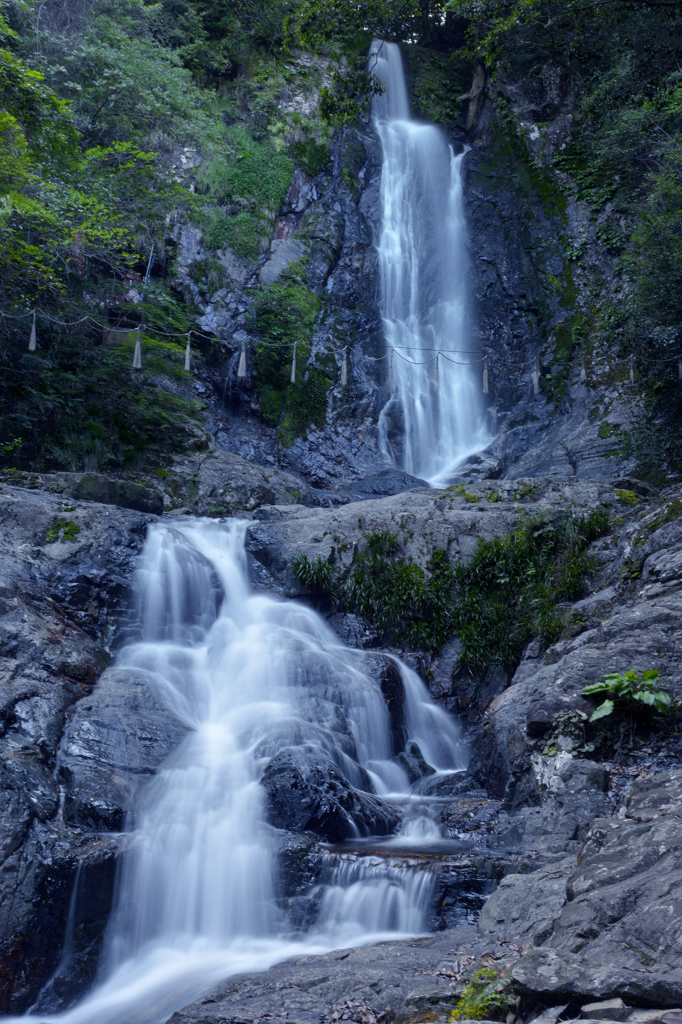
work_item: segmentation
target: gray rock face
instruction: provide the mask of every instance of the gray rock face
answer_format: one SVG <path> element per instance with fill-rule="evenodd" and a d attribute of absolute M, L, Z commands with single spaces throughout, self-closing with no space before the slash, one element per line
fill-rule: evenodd
<path fill-rule="evenodd" d="M 117 843 L 83 834 L 56 819 L 59 797 L 55 774 L 56 758 L 65 721 L 73 705 L 89 694 L 125 626 L 135 564 L 150 517 L 134 511 L 19 487 L 0 487 L 0 955 L 4 964 L 0 977 L 0 1008 L 5 1012 L 20 1012 L 33 1001 L 60 958 L 75 879 L 79 877 L 73 952 L 80 966 L 71 969 L 71 993 L 87 981 L 97 955 L 112 889 Z"/>
<path fill-rule="evenodd" d="M 678 923 L 682 917 L 682 771 L 677 770 L 635 783 L 623 809 L 624 817 L 595 820 L 582 850 L 577 867 L 566 861 L 554 870 L 564 875 L 565 902 L 560 906 L 561 881 L 557 876 L 552 918 L 535 932 L 536 947 L 520 959 L 512 971 L 518 983 L 550 1000 L 557 996 L 621 997 L 627 1001 L 648 1002 L 664 1006 L 678 1006 L 682 995 L 680 964 L 682 935 Z M 509 896 L 495 894 L 484 912 L 487 934 L 495 934 L 499 925 L 504 932 L 509 911 L 521 914 L 545 897 L 545 877 L 540 873 L 530 876 L 519 886 L 508 883 Z"/>
<path fill-rule="evenodd" d="M 527 799 L 532 752 L 538 739 L 550 730 L 554 714 L 575 709 L 590 713 L 593 706 L 579 694 L 584 686 L 610 672 L 658 668 L 673 698 L 682 694 L 682 637 L 679 626 L 682 616 L 682 575 L 678 558 L 682 537 L 682 523 L 675 513 L 678 489 L 673 488 L 658 500 L 642 506 L 615 535 L 596 542 L 593 548 L 600 569 L 602 585 L 598 592 L 566 610 L 566 635 L 543 654 L 531 645 L 508 687 L 493 700 L 486 712 L 477 737 L 475 763 L 472 767 L 495 795 L 504 797 L 512 806 L 521 804 Z"/>
<path fill-rule="evenodd" d="M 206 999 L 189 1006 L 171 1016 L 169 1024 L 217 1024 L 224 1021 L 255 1021 L 265 1017 L 295 1021 L 299 1024 L 320 1024 L 320 1020 L 331 1020 L 334 1008 L 351 999 L 361 1006 L 376 1013 L 389 1009 L 398 1024 L 404 1024 L 429 1012 L 429 1020 L 446 1021 L 458 997 L 454 975 L 457 965 L 454 949 L 475 939 L 474 928 L 460 927 L 431 937 L 402 942 L 387 942 L 371 947 L 337 950 L 326 955 L 297 957 L 275 966 L 265 973 L 238 976 L 219 988 Z"/>
<path fill-rule="evenodd" d="M 253 464 L 230 452 L 215 449 L 207 454 L 176 458 L 173 469 L 167 482 L 168 497 L 176 505 L 180 504 L 189 511 L 204 516 L 228 516 L 244 512 L 249 513 L 263 505 L 306 505 L 311 503 L 310 490 L 305 481 L 273 466 L 268 469 Z"/>
<path fill-rule="evenodd" d="M 139 786 L 154 773 L 161 762 L 179 745 L 187 730 L 161 701 L 143 674 L 123 669 L 109 669 L 102 676 L 92 695 L 78 704 L 76 711 L 64 734 L 60 751 L 59 772 L 65 787 L 64 817 L 67 823 L 94 831 L 122 831 Z"/>
<path fill-rule="evenodd" d="M 500 942 L 519 942 L 536 941 L 544 935 L 567 901 L 566 888 L 567 875 L 575 865 L 575 858 L 564 858 L 557 863 L 549 865 L 530 874 L 508 874 L 501 881 L 499 886 L 484 904 L 478 923 L 478 930 L 481 935 Z"/>

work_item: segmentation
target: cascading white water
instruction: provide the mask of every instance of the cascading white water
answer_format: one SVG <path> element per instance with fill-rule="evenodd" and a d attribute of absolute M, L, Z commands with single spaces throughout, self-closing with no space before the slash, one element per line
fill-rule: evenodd
<path fill-rule="evenodd" d="M 382 81 L 385 91 L 373 99 L 372 116 L 383 150 L 381 193 L 383 216 L 378 248 L 381 283 L 381 313 L 394 381 L 393 392 L 380 416 L 379 427 L 381 446 L 394 462 L 410 474 L 442 485 L 467 457 L 485 448 L 491 441 L 482 402 L 482 368 L 468 323 L 466 284 L 467 260 L 466 228 L 462 204 L 462 154 L 456 155 L 436 126 L 419 123 L 411 119 L 399 46 L 375 39 L 370 50 L 369 67 Z"/>
<path fill-rule="evenodd" d="M 358 790 L 371 779 L 376 793 L 410 792 L 405 773 L 391 758 L 390 717 L 378 683 L 365 670 L 365 654 L 344 647 L 316 613 L 301 605 L 249 593 L 244 548 L 245 522 L 198 521 L 173 527 L 155 526 L 149 531 L 139 580 L 141 639 L 121 652 L 117 665 L 145 673 L 161 698 L 190 729 L 188 736 L 147 787 L 137 807 L 108 932 L 101 982 L 91 995 L 65 1014 L 29 1018 L 71 1024 L 157 1024 L 222 978 L 240 971 L 260 969 L 303 950 L 314 952 L 423 930 L 430 886 L 429 871 L 402 871 L 380 858 L 339 867 L 330 879 L 315 927 L 304 938 L 292 935 L 275 902 L 276 855 L 264 822 L 261 774 L 272 757 L 287 747 L 311 749 L 332 760 Z M 432 704 L 419 677 L 402 665 L 406 729 L 433 766 L 442 770 L 463 769 L 467 755 L 453 720 Z"/>

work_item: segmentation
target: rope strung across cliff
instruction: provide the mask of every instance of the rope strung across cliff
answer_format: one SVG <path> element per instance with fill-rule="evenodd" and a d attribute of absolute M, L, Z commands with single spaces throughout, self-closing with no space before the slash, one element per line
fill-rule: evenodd
<path fill-rule="evenodd" d="M 28 347 L 29 352 L 37 352 L 37 339 L 36 318 L 38 313 L 50 322 L 65 327 L 74 327 L 88 322 L 110 334 L 136 334 L 132 368 L 142 370 L 142 350 L 140 332 L 158 335 L 162 337 L 186 339 L 184 369 L 189 372 L 191 368 L 191 335 L 203 336 L 208 332 L 194 329 L 184 332 L 168 332 L 143 324 L 137 323 L 127 327 L 115 327 L 97 320 L 89 314 L 71 322 L 58 319 L 41 309 L 35 308 L 25 313 L 13 314 L 0 311 L 0 317 L 16 320 L 31 318 L 31 328 Z M 383 356 L 376 357 L 365 355 L 358 357 L 366 361 L 379 363 L 389 359 L 388 388 L 391 393 L 395 388 L 393 364 L 394 355 L 413 366 L 425 366 L 435 362 L 434 387 L 438 392 L 440 381 L 439 358 L 458 366 L 474 366 L 483 364 L 482 388 L 485 395 L 489 393 L 489 353 L 480 354 L 475 350 L 444 350 L 427 347 L 419 348 L 407 346 L 391 347 Z M 523 369 L 528 366 L 532 368 L 531 377 L 533 392 L 536 396 L 540 391 L 540 356 L 536 354 L 527 360 L 506 364 L 512 367 Z M 280 349 L 292 345 L 291 383 L 296 383 L 297 361 L 297 342 L 270 342 L 249 340 L 249 344 L 259 348 L 275 348 Z M 332 356 L 342 355 L 341 374 L 341 385 L 346 387 L 348 380 L 348 345 L 331 351 Z M 236 376 L 243 379 L 247 374 L 246 353 L 247 339 L 242 339 Z M 634 370 L 635 356 L 631 355 L 622 359 L 613 360 L 612 365 L 624 364 L 629 366 L 629 377 L 631 385 L 635 383 Z M 682 359 L 678 354 L 672 357 L 649 360 L 654 364 L 678 363 L 678 376 L 682 383 Z M 403 352 L 431 352 L 436 353 L 428 359 L 420 360 L 411 359 Z M 584 359 L 579 372 L 579 383 L 585 383 L 587 378 Z M 478 355 L 477 359 L 466 361 L 450 358 L 454 355 Z"/>

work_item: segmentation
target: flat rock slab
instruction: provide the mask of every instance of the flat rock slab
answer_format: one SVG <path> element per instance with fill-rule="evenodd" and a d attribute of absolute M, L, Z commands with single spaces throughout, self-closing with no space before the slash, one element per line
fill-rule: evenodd
<path fill-rule="evenodd" d="M 316 1024 L 331 1018 L 335 1008 L 350 999 L 377 1014 L 388 1009 L 396 1016 L 396 1024 L 422 1019 L 427 1012 L 429 1021 L 446 1021 L 459 997 L 455 977 L 459 947 L 483 949 L 473 927 L 460 927 L 423 938 L 334 951 L 324 955 L 293 958 L 274 966 L 266 972 L 236 976 L 228 980 L 209 996 L 175 1013 L 167 1024 L 245 1024 L 274 1018 L 286 1020 L 287 1024 Z"/>

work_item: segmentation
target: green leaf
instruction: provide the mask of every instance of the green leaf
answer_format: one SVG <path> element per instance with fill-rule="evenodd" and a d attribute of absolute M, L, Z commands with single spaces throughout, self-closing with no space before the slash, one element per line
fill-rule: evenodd
<path fill-rule="evenodd" d="M 608 692 L 610 688 L 602 682 L 597 682 L 584 687 L 581 691 L 581 696 L 588 696 L 599 695 Z"/>
<path fill-rule="evenodd" d="M 614 711 L 614 702 L 607 699 L 593 712 L 590 718 L 591 723 L 609 715 Z"/>

